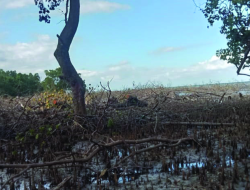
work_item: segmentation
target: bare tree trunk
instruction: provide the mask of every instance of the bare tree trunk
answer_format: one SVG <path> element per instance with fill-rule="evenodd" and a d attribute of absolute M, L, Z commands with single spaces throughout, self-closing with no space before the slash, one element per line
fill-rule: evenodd
<path fill-rule="evenodd" d="M 58 43 L 57 48 L 54 53 L 54 55 L 62 69 L 62 72 L 64 76 L 66 81 L 70 84 L 72 90 L 73 96 L 74 112 L 78 115 L 85 115 L 86 113 L 85 100 L 85 91 L 86 87 L 84 82 L 78 74 L 75 69 L 71 62 L 69 54 L 69 49 L 77 29 L 79 23 L 80 11 L 80 4 L 79 0 L 70 0 L 70 4 L 69 17 L 67 21 L 65 26 L 60 35 L 61 36 L 57 35 L 58 39 Z"/>

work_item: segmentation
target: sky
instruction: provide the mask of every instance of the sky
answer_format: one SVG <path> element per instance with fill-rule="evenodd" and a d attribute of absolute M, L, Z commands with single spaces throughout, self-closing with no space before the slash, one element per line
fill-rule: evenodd
<path fill-rule="evenodd" d="M 208 27 L 208 23 L 204 16 L 191 0 L 116 0 L 80 0 L 81 6 L 80 22 L 74 39 L 70 49 L 70 57 L 73 64 L 87 84 L 95 86 L 101 83 L 106 84 L 109 80 L 111 89 L 120 90 L 141 84 L 161 84 L 165 86 L 175 86 L 244 81 L 250 81 L 248 76 L 237 76 L 235 66 L 219 59 L 216 55 L 216 50 L 226 47 L 227 40 L 220 32 L 220 23 L 216 23 L 213 27 Z M 51 24 L 39 22 L 38 7 L 34 5 L 34 0 L 0 0 L 0 69 L 7 70 L 15 70 L 22 73 L 38 73 L 43 81 L 45 76 L 44 70 L 54 69 L 60 67 L 53 55 L 57 45 L 57 35 L 61 32 L 65 24 L 64 20 L 65 2 L 51 14 Z M 195 0 L 199 6 L 204 6 L 205 0 Z"/>

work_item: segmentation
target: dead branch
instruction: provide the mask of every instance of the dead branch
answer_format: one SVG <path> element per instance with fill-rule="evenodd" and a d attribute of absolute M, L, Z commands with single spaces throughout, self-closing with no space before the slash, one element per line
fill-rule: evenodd
<path fill-rule="evenodd" d="M 219 101 L 219 103 L 221 103 L 226 93 L 224 92 Z"/>
<path fill-rule="evenodd" d="M 33 96 L 31 96 L 26 102 L 24 108 L 23 106 L 23 111 L 22 112 L 18 118 L 16 122 L 13 126 L 12 130 L 16 128 L 15 127 L 17 126 L 17 124 L 20 120 L 20 119 L 26 110 L 26 108 L 28 104 L 28 103 L 31 99 Z"/>
<path fill-rule="evenodd" d="M 52 189 L 53 190 L 58 190 L 62 188 L 66 182 L 68 182 L 72 177 L 73 176 L 69 176 L 65 178 L 62 182 Z"/>
<path fill-rule="evenodd" d="M 193 140 L 195 139 L 191 139 L 183 138 L 184 139 L 180 139 L 176 142 L 178 143 L 172 144 L 160 144 L 146 148 L 136 151 L 132 152 L 132 153 L 121 160 L 117 163 L 116 163 L 114 167 L 116 167 L 120 164 L 126 160 L 130 157 L 135 156 L 133 155 L 139 154 L 143 152 L 149 151 L 154 149 L 157 148 L 164 146 L 167 147 L 174 147 L 185 141 L 189 140 Z"/>
<path fill-rule="evenodd" d="M 166 125 L 187 125 L 202 126 L 233 126 L 236 124 L 234 123 L 221 123 L 205 122 L 164 122 L 161 124 Z"/>
<path fill-rule="evenodd" d="M 181 142 L 186 141 L 190 141 L 194 140 L 193 137 L 189 137 L 180 139 L 171 139 L 155 137 L 149 137 L 151 138 L 146 138 L 138 140 L 120 140 L 109 143 L 103 144 L 95 143 L 98 144 L 101 148 L 101 146 L 106 147 L 110 147 L 119 145 L 124 144 L 139 144 L 149 142 L 154 142 L 152 141 L 159 142 L 172 143 L 176 143 L 180 141 L 181 139 Z"/>
<path fill-rule="evenodd" d="M 29 169 L 32 167 L 28 166 L 26 168 L 22 170 L 19 174 L 13 176 L 5 182 L 2 186 L 0 190 L 3 190 L 6 184 L 7 184 L 13 179 L 20 176 L 21 175 Z"/>
<path fill-rule="evenodd" d="M 65 160 L 55 161 L 42 163 L 28 164 L 0 164 L 0 168 L 24 168 L 28 167 L 32 168 L 43 167 L 57 165 L 65 164 L 69 163 L 78 162 L 87 162 L 97 154 L 101 149 L 102 148 L 96 148 L 88 157 L 80 159 L 78 159 L 72 160 L 74 159 Z"/>
<path fill-rule="evenodd" d="M 180 142 L 187 141 L 193 141 L 195 140 L 191 137 L 184 138 L 180 139 L 176 139 L 174 140 L 165 138 L 151 137 L 152 138 L 148 138 L 137 140 L 121 140 L 115 141 L 110 143 L 102 144 L 95 142 L 99 147 L 94 150 L 90 155 L 85 158 L 77 159 L 62 160 L 49 162 L 42 163 L 28 164 L 0 164 L 0 168 L 24 168 L 28 167 L 32 168 L 43 167 L 49 166 L 58 165 L 69 163 L 81 162 L 81 163 L 89 161 L 92 158 L 100 151 L 102 150 L 102 147 L 111 147 L 116 146 L 122 144 L 138 144 L 155 141 L 155 142 L 159 142 L 170 143 L 163 146 L 169 146 L 169 147 L 178 145 Z M 172 143 L 177 143 L 176 145 L 174 144 L 169 144 Z"/>

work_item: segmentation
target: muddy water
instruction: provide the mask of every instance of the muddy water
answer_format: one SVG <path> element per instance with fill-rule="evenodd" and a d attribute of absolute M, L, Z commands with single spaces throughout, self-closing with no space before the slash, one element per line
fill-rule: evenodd
<path fill-rule="evenodd" d="M 221 175 L 221 171 L 223 156 L 223 149 L 219 147 L 219 142 L 216 140 L 212 142 L 212 147 L 215 155 L 207 157 L 206 145 L 199 148 L 199 149 L 191 144 L 177 147 L 175 149 L 176 154 L 172 156 L 172 149 L 168 148 L 164 148 L 157 150 L 143 153 L 128 159 L 118 168 L 114 169 L 109 169 L 108 175 L 102 178 L 96 178 L 97 174 L 92 171 L 83 169 L 78 171 L 77 179 L 81 182 L 81 189 L 104 189 L 109 187 L 109 189 L 156 189 L 203 189 L 214 183 L 218 184 L 219 180 L 218 176 Z M 239 178 L 234 185 L 234 189 L 242 189 L 246 186 L 245 171 L 245 164 L 249 169 L 250 163 L 250 149 L 248 149 L 248 158 L 241 160 L 237 160 L 237 163 Z M 225 145 L 225 177 L 231 179 L 232 177 L 232 173 L 234 168 L 235 162 L 232 158 L 232 147 L 229 145 Z M 84 167 L 89 167 L 96 171 L 100 172 L 106 169 L 106 163 L 104 162 L 102 154 L 98 155 L 98 159 L 94 158 L 91 162 L 84 164 Z M 16 190 L 24 190 L 24 183 L 28 188 L 30 185 L 30 180 L 24 176 L 22 176 L 15 182 Z M 111 167 L 124 156 L 125 152 L 122 146 L 119 146 L 116 153 L 110 160 Z M 89 142 L 77 142 L 73 148 L 73 151 L 78 152 L 84 152 L 91 143 Z M 58 184 L 53 184 L 51 178 L 44 174 L 42 187 L 45 189 L 50 189 Z M 65 177 L 73 174 L 73 170 L 58 169 L 60 174 Z M 1 177 L 4 182 L 10 177 L 10 173 L 6 175 L 6 170 L 0 171 L 0 184 L 1 182 Z M 38 188 L 38 184 L 41 180 L 40 174 L 41 170 L 36 170 L 35 173 L 36 188 Z M 244 142 L 238 141 L 236 151 L 234 152 L 239 153 L 239 149 L 244 148 Z M 204 170 L 206 174 L 203 182 L 201 182 L 201 177 L 200 173 Z M 187 128 L 187 134 L 191 136 L 194 132 L 192 128 Z M 213 130 L 200 127 L 195 128 L 198 132 L 204 130 Z M 114 176 L 115 172 L 117 175 L 117 184 L 115 183 Z M 216 161 L 217 153 L 219 154 L 219 161 Z M 213 169 L 203 169 L 208 167 L 209 164 Z M 38 150 L 34 149 L 34 154 L 36 154 Z M 125 155 L 129 155 L 129 151 L 127 151 Z M 110 151 L 107 155 L 111 156 Z M 227 189 L 226 185 L 222 188 Z M 210 136 L 213 133 L 209 132 Z M 149 143 L 147 146 L 151 146 Z"/>

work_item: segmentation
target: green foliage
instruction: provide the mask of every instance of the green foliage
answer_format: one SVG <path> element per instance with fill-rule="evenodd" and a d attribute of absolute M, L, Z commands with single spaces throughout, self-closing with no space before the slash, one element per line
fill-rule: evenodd
<path fill-rule="evenodd" d="M 109 118 L 107 126 L 109 128 L 113 128 L 114 126 L 114 122 L 112 118 Z"/>
<path fill-rule="evenodd" d="M 49 91 L 54 91 L 54 90 L 58 91 L 62 89 L 65 90 L 69 90 L 70 88 L 69 84 L 63 79 L 63 75 L 62 70 L 60 67 L 54 70 L 44 70 L 46 77 L 43 82 L 42 80 L 42 85 L 44 89 L 44 90 Z"/>
<path fill-rule="evenodd" d="M 60 91 L 48 92 L 43 92 L 31 99 L 31 103 L 32 102 L 35 104 L 43 105 L 45 106 L 40 108 L 45 109 L 56 108 L 61 109 L 68 109 L 72 108 L 69 106 L 73 104 L 73 100 L 71 95 L 70 94 L 65 92 L 65 91 L 61 89 Z"/>
<path fill-rule="evenodd" d="M 57 124 L 55 127 L 50 125 L 45 125 L 35 129 L 35 128 L 30 129 L 24 133 L 18 133 L 15 138 L 18 141 L 22 143 L 27 141 L 28 140 L 33 140 L 35 139 L 38 143 L 38 139 L 39 140 L 45 139 L 51 136 L 53 131 L 58 129 L 60 125 L 61 124 Z M 44 142 L 45 141 L 41 142 L 44 143 Z M 42 147 L 42 144 L 41 145 Z"/>
<path fill-rule="evenodd" d="M 23 96 L 33 94 L 42 90 L 42 87 L 40 83 L 40 78 L 38 74 L 37 73 L 33 75 L 32 73 L 28 74 L 16 73 L 16 71 L 5 71 L 1 69 L 0 70 L 0 95 L 2 95 L 6 94 L 12 96 Z"/>
<path fill-rule="evenodd" d="M 15 156 L 16 156 L 18 152 L 15 150 L 13 152 L 12 150 L 12 155 Z"/>
<path fill-rule="evenodd" d="M 226 60 L 230 63 L 234 64 L 238 68 L 241 63 L 241 60 L 245 61 L 245 65 L 242 67 L 248 67 L 250 62 L 249 58 L 244 60 L 244 55 L 246 51 L 249 47 L 250 31 L 248 28 L 250 23 L 249 11 L 250 7 L 250 0 L 207 0 L 206 4 L 204 9 L 200 9 L 208 20 L 211 26 L 213 25 L 215 21 L 222 21 L 222 24 L 220 32 L 225 35 L 228 42 L 227 44 L 228 48 L 224 49 L 217 50 L 216 55 L 220 57 L 222 60 Z"/>
<path fill-rule="evenodd" d="M 50 23 L 50 19 L 51 17 L 49 15 L 50 11 L 55 10 L 55 8 L 57 8 L 63 0 L 48 0 L 42 1 L 38 0 L 34 0 L 36 6 L 37 5 L 39 9 L 39 20 L 40 22 L 44 21 L 46 23 Z"/>

